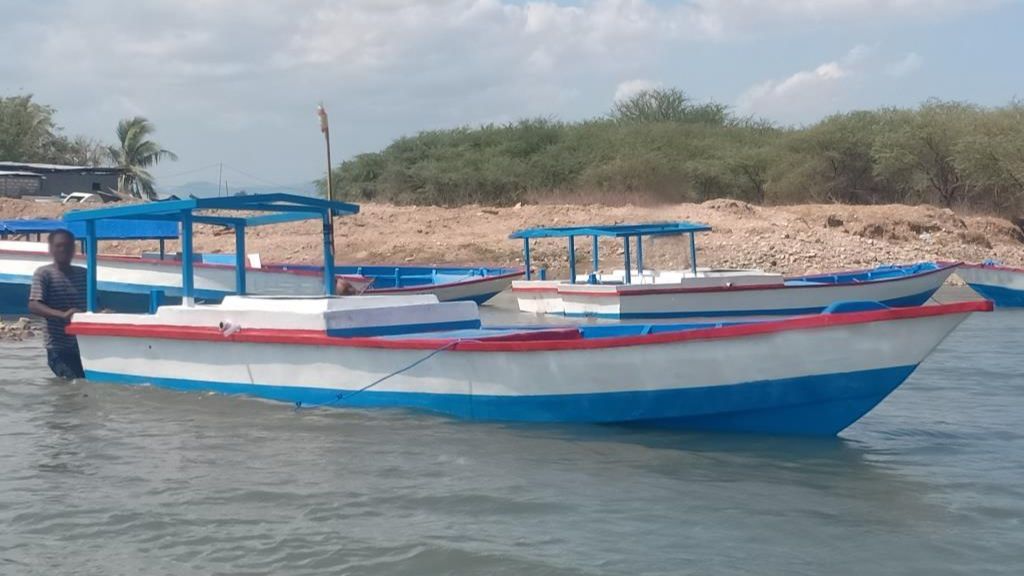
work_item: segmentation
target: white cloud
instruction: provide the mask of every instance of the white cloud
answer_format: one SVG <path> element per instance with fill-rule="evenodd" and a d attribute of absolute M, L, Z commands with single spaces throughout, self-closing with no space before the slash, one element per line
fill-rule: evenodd
<path fill-rule="evenodd" d="M 885 68 L 885 73 L 894 77 L 902 77 L 911 74 L 920 68 L 923 64 L 923 60 L 916 52 L 910 52 L 900 59 L 889 63 Z"/>
<path fill-rule="evenodd" d="M 645 90 L 649 90 L 661 87 L 661 83 L 643 79 L 634 79 L 619 83 L 616 88 L 613 100 L 618 101 L 626 100 L 639 93 Z"/>
<path fill-rule="evenodd" d="M 31 56 L 0 59 L 0 85 L 5 93 L 26 91 L 57 107 L 68 130 L 108 138 L 118 118 L 143 109 L 156 121 L 162 142 L 196 164 L 237 157 L 233 163 L 294 173 L 319 170 L 317 134 L 305 140 L 312 107 L 322 98 L 332 110 L 332 123 L 349 128 L 338 147 L 339 155 L 378 147 L 398 135 L 421 129 L 535 115 L 592 116 L 606 111 L 608 87 L 617 85 L 616 98 L 655 77 L 668 81 L 672 72 L 699 59 L 695 45 L 728 41 L 736 36 L 772 38 L 818 25 L 918 21 L 923 13 L 935 17 L 993 4 L 996 0 L 693 0 L 577 0 L 199 0 L 49 0 L 45 2 L 0 1 L 5 7 L 0 53 Z M 871 57 L 871 49 L 858 47 L 844 58 L 752 87 L 741 100 L 751 111 L 785 110 L 803 103 L 829 103 Z"/>
<path fill-rule="evenodd" d="M 836 109 L 837 100 L 849 79 L 861 72 L 861 67 L 871 50 L 859 44 L 849 51 L 842 59 L 821 64 L 812 69 L 800 71 L 780 80 L 769 80 L 756 84 L 743 93 L 737 101 L 737 109 L 740 113 L 764 117 L 787 123 L 798 122 L 832 112 Z"/>

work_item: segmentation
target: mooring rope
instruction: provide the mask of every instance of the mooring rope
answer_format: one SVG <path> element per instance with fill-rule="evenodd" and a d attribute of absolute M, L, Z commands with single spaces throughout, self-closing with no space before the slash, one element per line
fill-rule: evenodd
<path fill-rule="evenodd" d="M 334 399 L 328 402 L 320 404 L 310 404 L 309 408 L 333 406 L 358 394 L 372 388 L 393 377 L 403 373 L 419 365 L 442 352 L 452 348 L 462 341 L 462 339 L 454 339 L 443 346 L 432 351 L 423 357 L 374 381 L 369 384 L 350 393 L 339 392 Z M 296 410 L 303 409 L 303 402 L 296 402 Z"/>

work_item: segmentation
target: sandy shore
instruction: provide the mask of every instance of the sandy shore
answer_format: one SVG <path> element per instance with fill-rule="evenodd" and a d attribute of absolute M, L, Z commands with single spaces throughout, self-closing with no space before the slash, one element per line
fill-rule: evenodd
<path fill-rule="evenodd" d="M 732 200 L 715 200 L 700 204 L 678 204 L 659 206 L 532 205 L 504 208 L 468 206 L 458 208 L 416 207 L 364 203 L 361 214 L 336 220 L 336 246 L 339 262 L 521 265 L 521 243 L 506 238 L 511 231 L 529 226 L 662 221 L 682 219 L 708 223 L 715 231 L 698 236 L 698 259 L 702 266 L 755 267 L 791 274 L 873 266 L 877 264 L 937 259 L 975 261 L 993 258 L 1015 266 L 1024 265 L 1024 233 L 1008 220 L 986 216 L 968 216 L 929 206 L 870 206 L 814 205 L 759 207 Z M 248 251 L 260 253 L 264 262 L 320 262 L 320 223 L 304 222 L 252 229 L 248 236 Z M 645 243 L 645 265 L 662 268 L 686 266 L 689 251 L 683 238 L 667 238 Z M 0 219 L 60 217 L 63 206 L 0 198 Z M 567 250 L 564 242 L 551 240 L 532 243 L 534 265 L 546 267 L 557 276 L 567 271 Z M 233 235 L 204 225 L 197 234 L 196 249 L 208 252 L 232 252 Z M 154 242 L 104 242 L 103 252 L 129 254 L 156 247 Z M 609 240 L 601 242 L 602 260 L 607 267 L 621 266 L 622 245 Z M 578 242 L 578 258 L 587 265 L 590 258 L 589 242 Z"/>

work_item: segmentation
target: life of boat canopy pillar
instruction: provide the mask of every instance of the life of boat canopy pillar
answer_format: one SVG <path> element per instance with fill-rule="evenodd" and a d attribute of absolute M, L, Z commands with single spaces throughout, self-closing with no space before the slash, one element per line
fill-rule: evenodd
<path fill-rule="evenodd" d="M 200 198 L 162 201 L 69 212 L 64 217 L 65 222 L 83 222 L 85 227 L 87 274 L 87 311 L 95 312 L 97 304 L 97 223 L 113 220 L 148 220 L 178 222 L 181 228 L 182 302 L 190 306 L 194 301 L 193 223 L 228 226 L 236 232 L 236 292 L 245 294 L 245 230 L 250 227 L 321 218 L 323 224 L 324 278 L 324 291 L 326 295 L 334 295 L 334 249 L 333 216 L 359 213 L 358 205 L 291 194 L 263 194 L 225 198 Z M 255 212 L 259 214 L 224 215 L 223 212 Z"/>
<path fill-rule="evenodd" d="M 636 238 L 637 272 L 643 274 L 643 237 L 689 235 L 690 258 L 691 268 L 695 274 L 697 269 L 695 237 L 695 233 L 712 231 L 710 225 L 685 221 L 672 221 L 652 223 L 600 225 L 565 227 L 541 227 L 518 230 L 512 233 L 509 239 L 523 239 L 524 263 L 527 281 L 531 279 L 531 269 L 530 240 L 545 238 L 568 238 L 570 282 L 576 283 L 575 238 L 590 236 L 592 240 L 593 270 L 590 281 L 595 283 L 599 265 L 598 241 L 600 237 L 622 238 L 624 242 L 624 263 L 625 269 L 624 280 L 626 284 L 631 284 L 631 253 L 630 238 Z"/>

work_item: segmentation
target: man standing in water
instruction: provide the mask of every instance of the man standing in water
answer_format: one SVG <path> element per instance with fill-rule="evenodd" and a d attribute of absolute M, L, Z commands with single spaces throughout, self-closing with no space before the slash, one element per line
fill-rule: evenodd
<path fill-rule="evenodd" d="M 66 334 L 65 329 L 74 314 L 86 307 L 86 269 L 71 264 L 75 251 L 75 237 L 69 230 L 58 230 L 48 235 L 49 252 L 54 262 L 39 268 L 34 272 L 29 299 L 29 311 L 46 319 L 45 337 L 48 365 L 56 376 L 67 379 L 84 377 L 77 340 L 74 336 Z"/>

